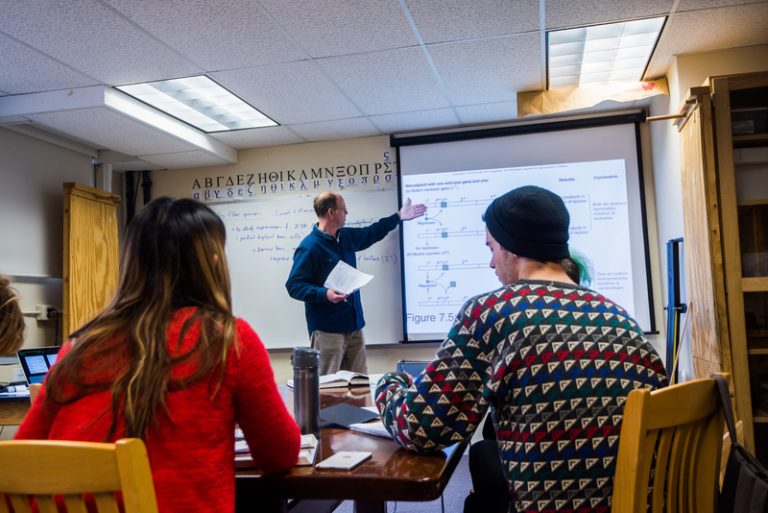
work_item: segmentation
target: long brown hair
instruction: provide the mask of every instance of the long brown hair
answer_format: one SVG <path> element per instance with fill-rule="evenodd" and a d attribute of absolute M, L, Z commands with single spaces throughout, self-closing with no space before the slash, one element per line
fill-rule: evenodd
<path fill-rule="evenodd" d="M 9 280 L 5 277 L 0 275 L 0 356 L 15 354 L 22 345 L 24 340 L 25 322 L 20 308 L 18 302 L 19 297 L 15 290 L 11 287 Z"/>
<path fill-rule="evenodd" d="M 227 356 L 235 341 L 235 322 L 231 308 L 230 282 L 224 248 L 226 231 L 222 221 L 210 208 L 194 200 L 162 197 L 150 202 L 129 224 L 121 264 L 121 274 L 116 294 L 108 307 L 70 336 L 75 340 L 72 348 L 51 370 L 46 386 L 51 404 L 69 404 L 90 393 L 108 390 L 112 393 L 112 423 L 107 438 L 111 439 L 116 433 L 121 415 L 125 421 L 125 437 L 143 437 L 159 412 L 167 413 L 166 395 L 169 391 L 185 387 L 201 379 L 214 369 L 219 371 L 218 383 L 211 392 L 215 394 L 221 384 Z M 196 307 L 195 312 L 183 325 L 178 341 L 167 341 L 168 326 L 176 310 L 188 306 Z M 199 337 L 192 350 L 172 359 L 167 346 L 177 343 L 180 349 L 185 335 L 193 325 L 199 328 Z M 180 380 L 171 378 L 171 368 L 182 361 L 195 362 L 195 373 Z"/>

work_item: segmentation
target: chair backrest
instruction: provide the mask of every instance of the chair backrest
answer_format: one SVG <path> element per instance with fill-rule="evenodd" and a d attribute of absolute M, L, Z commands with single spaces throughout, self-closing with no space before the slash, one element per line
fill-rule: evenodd
<path fill-rule="evenodd" d="M 6 512 L 6 498 L 10 502 L 13 513 L 26 513 L 32 511 L 30 498 L 34 498 L 40 513 L 57 513 L 57 503 L 64 503 L 68 512 L 86 512 L 86 503 L 91 503 L 91 511 L 95 510 L 101 513 L 118 513 L 119 507 L 118 502 L 122 501 L 125 513 L 157 513 L 157 503 L 147 453 L 143 440 L 126 438 L 110 443 L 40 440 L 0 441 L 0 512 Z"/>
<path fill-rule="evenodd" d="M 701 379 L 667 387 L 652 392 L 645 389 L 631 391 L 627 398 L 620 435 L 612 502 L 612 513 L 645 513 L 649 503 L 651 513 L 714 513 L 719 486 L 719 472 L 724 421 L 715 379 Z"/>

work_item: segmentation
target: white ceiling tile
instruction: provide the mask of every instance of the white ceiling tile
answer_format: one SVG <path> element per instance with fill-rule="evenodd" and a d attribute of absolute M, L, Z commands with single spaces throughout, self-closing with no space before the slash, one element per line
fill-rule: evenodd
<path fill-rule="evenodd" d="M 234 148 L 239 149 L 285 145 L 303 142 L 305 141 L 287 127 L 283 126 L 261 128 L 209 134 L 214 138 Z"/>
<path fill-rule="evenodd" d="M 407 48 L 371 53 L 319 59 L 318 64 L 323 67 L 334 82 L 345 91 L 355 104 L 361 108 L 366 115 L 370 115 L 430 109 L 450 106 L 433 72 L 429 67 L 420 48 Z"/>
<path fill-rule="evenodd" d="M 674 0 L 639 0 L 627 1 L 605 0 L 546 0 L 545 7 L 545 28 L 549 30 L 555 28 L 574 27 L 664 15 L 669 13 L 674 4 Z"/>
<path fill-rule="evenodd" d="M 374 0 L 356 1 L 334 0 L 259 0 L 260 3 L 289 34 L 301 46 L 313 57 L 319 57 L 373 51 L 414 45 L 418 42 L 400 8 L 399 2 L 392 0 Z"/>
<path fill-rule="evenodd" d="M 539 27 L 539 2 L 527 0 L 409 0 L 407 4 L 419 32 L 426 43 L 443 42 L 466 39 L 482 38 L 524 32 L 537 31 Z"/>
<path fill-rule="evenodd" d="M 382 133 L 365 118 L 351 118 L 353 119 L 337 120 L 324 122 L 295 125 L 289 127 L 300 136 L 308 141 L 316 141 L 352 138 L 379 135 Z"/>
<path fill-rule="evenodd" d="M 326 76 L 316 63 L 311 61 L 297 62 L 218 72 L 210 74 L 212 78 L 231 90 L 236 92 L 238 96 L 276 121 L 281 124 L 321 121 L 359 116 L 361 113 Z"/>
<path fill-rule="evenodd" d="M 677 5 L 676 12 L 680 12 L 692 10 L 697 10 L 745 4 L 760 3 L 765 3 L 765 0 L 680 0 L 679 4 Z"/>
<path fill-rule="evenodd" d="M 0 34 L 0 89 L 10 94 L 16 94 L 74 88 L 98 84 L 98 82 L 7 36 Z"/>
<path fill-rule="evenodd" d="M 399 132 L 457 126 L 459 121 L 455 113 L 452 109 L 435 109 L 431 110 L 370 116 L 371 122 L 379 128 L 383 133 L 388 134 Z"/>
<path fill-rule="evenodd" d="M 257 4 L 250 0 L 167 0 L 156 2 L 137 2 L 133 0 L 104 0 L 158 38 L 198 65 L 208 70 L 237 68 L 261 64 L 283 62 L 307 58 L 306 54 L 289 40 L 286 35 Z"/>
<path fill-rule="evenodd" d="M 507 121 L 513 121 L 517 116 L 517 101 L 511 101 L 507 102 L 503 102 L 475 105 L 467 105 L 457 106 L 456 110 L 463 124 L 496 123 Z"/>
<path fill-rule="evenodd" d="M 26 0 L 17 2 L 4 1 L 3 14 L 0 18 L 0 30 L 52 57 L 57 60 L 107 84 L 112 85 L 176 77 L 201 73 L 201 69 L 102 3 L 95 0 Z"/>
<path fill-rule="evenodd" d="M 187 152 L 146 155 L 139 155 L 140 159 L 151 163 L 163 169 L 184 168 L 189 168 L 222 165 L 231 163 L 219 158 L 212 154 L 202 151 L 196 150 Z"/>
<path fill-rule="evenodd" d="M 428 46 L 429 51 L 454 104 L 473 104 L 516 100 L 516 92 L 542 89 L 544 76 L 540 39 L 535 33 L 480 41 L 471 41 Z"/>
<path fill-rule="evenodd" d="M 67 134 L 76 139 L 98 149 L 109 149 L 129 155 L 137 155 L 149 153 L 183 152 L 195 148 L 191 144 L 183 142 L 172 136 L 125 117 L 107 108 L 96 108 L 84 110 L 55 112 L 29 116 L 31 120 L 38 124 L 63 134 Z"/>
<path fill-rule="evenodd" d="M 701 11 L 680 13 L 673 16 L 666 24 L 648 67 L 645 78 L 654 78 L 665 75 L 671 58 L 676 55 L 705 52 L 714 50 L 768 44 L 768 3 L 763 3 Z M 739 27 L 739 30 L 720 30 L 724 26 Z"/>

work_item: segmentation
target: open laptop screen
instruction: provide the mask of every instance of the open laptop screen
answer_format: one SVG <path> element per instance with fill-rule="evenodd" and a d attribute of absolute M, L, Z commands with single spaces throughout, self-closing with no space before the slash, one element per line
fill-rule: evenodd
<path fill-rule="evenodd" d="M 46 347 L 30 349 L 21 349 L 17 354 L 28 384 L 38 383 L 42 382 L 49 369 L 55 362 L 60 348 L 56 346 Z"/>

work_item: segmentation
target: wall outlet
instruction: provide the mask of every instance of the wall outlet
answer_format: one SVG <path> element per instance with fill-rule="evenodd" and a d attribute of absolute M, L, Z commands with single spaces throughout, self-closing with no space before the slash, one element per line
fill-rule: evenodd
<path fill-rule="evenodd" d="M 49 305 L 41 304 L 37 304 L 35 307 L 35 318 L 39 321 L 44 321 L 49 319 L 48 315 Z"/>

